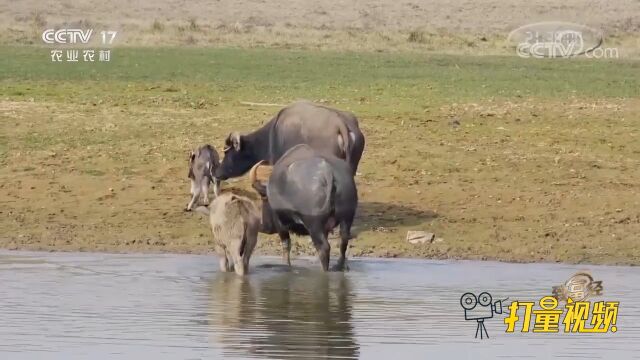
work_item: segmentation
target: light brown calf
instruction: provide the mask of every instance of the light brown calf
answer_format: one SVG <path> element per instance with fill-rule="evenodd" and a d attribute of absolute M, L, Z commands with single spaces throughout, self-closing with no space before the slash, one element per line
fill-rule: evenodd
<path fill-rule="evenodd" d="M 250 199 L 230 193 L 223 193 L 212 201 L 208 209 L 198 206 L 197 211 L 208 212 L 216 251 L 220 258 L 220 270 L 224 272 L 235 270 L 238 275 L 245 275 L 248 271 L 249 261 L 257 241 L 257 237 L 260 227 L 260 217 L 258 209 Z"/>

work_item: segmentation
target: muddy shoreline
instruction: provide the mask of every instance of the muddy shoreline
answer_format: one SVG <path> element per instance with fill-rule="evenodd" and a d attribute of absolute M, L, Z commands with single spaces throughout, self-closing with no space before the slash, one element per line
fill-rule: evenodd
<path fill-rule="evenodd" d="M 220 150 L 230 131 L 248 132 L 261 126 L 276 110 L 270 107 L 244 105 L 241 101 L 287 103 L 302 97 L 356 113 L 368 142 L 356 176 L 359 200 L 349 256 L 493 260 L 527 262 L 598 264 L 640 264 L 640 223 L 638 183 L 640 168 L 637 115 L 640 108 L 635 62 L 525 61 L 516 58 L 366 54 L 230 49 L 117 49 L 119 60 L 106 67 L 60 67 L 61 73 L 54 72 L 40 48 L 11 48 L 16 55 L 0 71 L 5 76 L 0 91 L 0 247 L 5 249 L 204 253 L 211 252 L 210 230 L 201 216 L 183 211 L 190 198 L 187 174 L 189 150 L 208 142 Z M 246 178 L 222 184 L 222 189 L 257 198 Z M 275 237 L 261 236 L 258 253 L 280 255 L 280 243 Z M 407 231 L 425 231 L 436 235 L 432 243 L 412 244 L 406 240 Z M 293 254 L 315 255 L 305 239 L 294 239 Z M 202 71 L 216 58 L 216 73 Z M 188 70 L 178 76 L 173 72 L 178 65 Z M 86 77 L 93 70 L 101 81 Z M 130 63 L 149 64 L 131 68 Z"/>
<path fill-rule="evenodd" d="M 72 253 L 72 252 L 89 253 L 122 254 L 171 254 L 216 255 L 212 245 L 206 246 L 201 245 L 193 246 L 186 244 L 163 245 L 135 244 L 120 246 L 113 246 L 78 244 L 69 244 L 65 246 L 36 244 L 24 244 L 18 245 L 13 241 L 4 241 L 0 238 L 0 249 L 17 252 L 24 251 L 49 252 Z M 602 262 L 530 260 L 524 259 L 505 258 L 498 256 L 477 255 L 473 256 L 457 256 L 449 254 L 439 254 L 435 256 L 425 256 L 408 253 L 396 252 L 391 249 L 360 249 L 352 243 L 347 253 L 348 258 L 352 258 L 434 260 L 477 261 L 483 261 L 525 264 L 529 263 L 546 264 L 589 265 L 630 266 L 637 267 L 637 263 L 617 260 Z M 259 238 L 254 257 L 280 257 L 282 254 L 278 240 Z M 299 257 L 316 257 L 315 251 L 307 239 L 298 239 L 294 241 L 291 255 L 292 259 Z M 338 244 L 334 241 L 330 241 L 332 245 L 332 255 L 331 260 L 335 261 L 339 255 L 336 250 Z"/>

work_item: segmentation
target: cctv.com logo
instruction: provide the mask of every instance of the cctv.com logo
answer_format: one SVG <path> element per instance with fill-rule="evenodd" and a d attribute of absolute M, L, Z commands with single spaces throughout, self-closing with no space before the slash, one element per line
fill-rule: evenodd
<path fill-rule="evenodd" d="M 492 296 L 487 292 L 482 292 L 477 296 L 470 292 L 467 292 L 460 297 L 460 303 L 465 313 L 465 320 L 475 320 L 477 323 L 475 338 L 477 338 L 479 333 L 482 340 L 485 334 L 488 339 L 489 337 L 488 333 L 484 322 L 485 320 L 493 318 L 494 314 L 502 314 L 502 302 L 508 299 L 494 301 L 492 303 Z"/>

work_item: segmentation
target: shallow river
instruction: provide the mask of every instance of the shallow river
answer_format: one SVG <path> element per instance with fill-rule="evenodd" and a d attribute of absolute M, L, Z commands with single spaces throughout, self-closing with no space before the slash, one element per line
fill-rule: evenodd
<path fill-rule="evenodd" d="M 349 262 L 350 272 L 323 274 L 314 259 L 297 259 L 291 271 L 281 266 L 279 258 L 254 258 L 249 276 L 245 278 L 217 272 L 217 260 L 212 256 L 172 255 L 126 255 L 79 253 L 45 253 L 0 251 L 0 359 L 127 359 L 310 358 L 415 359 L 438 358 L 456 359 L 527 358 L 617 359 L 640 358 L 640 267 L 573 266 L 549 264 L 509 264 L 489 262 L 354 259 Z M 589 270 L 595 279 L 603 281 L 604 293 L 592 301 L 620 301 L 616 333 L 594 334 L 568 334 L 560 322 L 560 334 L 519 333 L 521 322 L 516 327 L 517 333 L 505 333 L 506 306 L 513 300 L 538 300 L 579 270 Z M 484 321 L 489 338 L 475 338 L 478 322 L 467 320 L 459 299 L 467 291 L 477 294 L 489 291 L 495 301 L 506 298 L 504 313 Z"/>

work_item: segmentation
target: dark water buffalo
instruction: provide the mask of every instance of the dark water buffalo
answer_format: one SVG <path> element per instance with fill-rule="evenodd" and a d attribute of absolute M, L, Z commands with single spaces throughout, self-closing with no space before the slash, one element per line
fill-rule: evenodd
<path fill-rule="evenodd" d="M 216 178 L 223 180 L 243 175 L 254 165 L 262 160 L 274 165 L 286 151 L 299 144 L 307 144 L 317 151 L 334 155 L 339 158 L 344 159 L 351 165 L 352 175 L 356 172 L 365 144 L 364 136 L 359 128 L 357 119 L 353 114 L 305 101 L 300 101 L 292 104 L 279 111 L 277 115 L 261 128 L 249 134 L 243 135 L 234 132 L 228 136 L 225 142 L 225 154 L 221 165 L 214 174 Z"/>
<path fill-rule="evenodd" d="M 330 251 L 327 235 L 336 225 L 340 225 L 340 256 L 336 268 L 343 269 L 346 261 L 345 256 L 348 242 L 351 237 L 351 228 L 358 202 L 357 191 L 350 166 L 344 161 L 332 155 L 319 153 L 306 144 L 300 144 L 287 151 L 274 166 L 266 184 L 256 179 L 256 173 L 262 162 L 253 167 L 250 172 L 250 179 L 253 187 L 262 197 L 262 233 L 279 233 L 285 253 L 285 260 L 289 262 L 290 243 L 289 232 L 301 235 L 310 235 L 319 256 L 323 269 L 328 271 Z"/>

